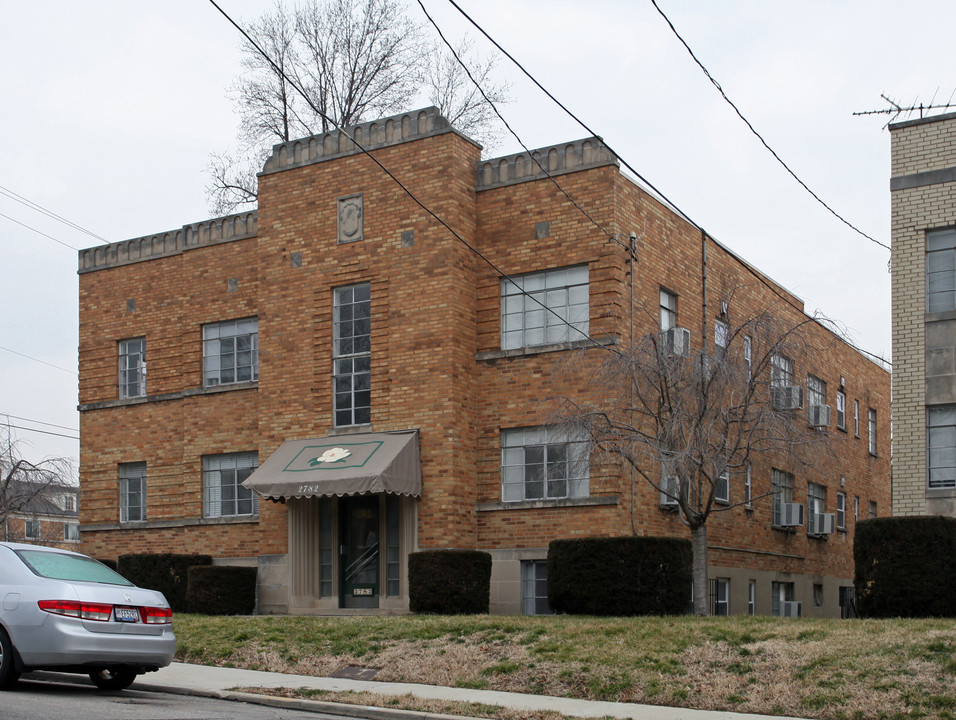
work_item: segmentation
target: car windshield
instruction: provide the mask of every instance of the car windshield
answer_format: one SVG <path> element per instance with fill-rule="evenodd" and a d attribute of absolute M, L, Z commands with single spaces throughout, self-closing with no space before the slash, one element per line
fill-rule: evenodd
<path fill-rule="evenodd" d="M 31 550 L 18 550 L 17 554 L 32 571 L 40 577 L 59 580 L 92 582 L 116 585 L 129 586 L 134 585 L 105 565 L 91 558 L 63 553 Z"/>

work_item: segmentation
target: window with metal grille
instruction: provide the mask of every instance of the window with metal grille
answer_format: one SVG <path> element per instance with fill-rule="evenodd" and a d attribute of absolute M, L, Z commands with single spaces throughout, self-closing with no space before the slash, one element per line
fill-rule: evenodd
<path fill-rule="evenodd" d="M 123 399 L 128 398 L 142 397 L 146 395 L 146 338 L 125 339 L 119 342 L 119 397 Z"/>
<path fill-rule="evenodd" d="M 258 319 L 254 317 L 203 325 L 203 385 L 207 387 L 258 380 Z"/>
<path fill-rule="evenodd" d="M 581 340 L 589 335 L 589 271 L 587 265 L 576 266 L 503 278 L 500 285 L 501 319 L 501 346 L 503 350 Z"/>
<path fill-rule="evenodd" d="M 217 517 L 258 515 L 258 497 L 253 491 L 242 486 L 242 482 L 258 467 L 258 454 L 254 451 L 219 455 L 205 456 L 203 460 L 204 500 L 204 516 L 208 518 Z"/>
<path fill-rule="evenodd" d="M 139 522 L 147 520 L 147 466 L 145 462 L 119 464 L 120 504 L 120 522 Z"/>
<path fill-rule="evenodd" d="M 370 314 L 370 283 L 362 283 L 352 286 L 337 288 L 334 292 L 333 323 L 334 405 L 334 423 L 335 427 L 369 424 L 371 420 L 371 382 L 370 363 L 371 337 Z"/>
<path fill-rule="evenodd" d="M 502 460 L 502 500 L 508 502 L 525 500 L 587 497 L 589 492 L 589 442 L 582 436 L 571 436 L 566 431 L 550 427 L 541 427 L 501 430 Z"/>

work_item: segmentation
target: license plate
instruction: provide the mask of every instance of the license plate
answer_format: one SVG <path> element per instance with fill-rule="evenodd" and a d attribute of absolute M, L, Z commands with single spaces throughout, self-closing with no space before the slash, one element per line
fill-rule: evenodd
<path fill-rule="evenodd" d="M 131 607 L 123 607 L 115 606 L 114 611 L 115 619 L 120 622 L 135 623 L 139 621 L 139 612 L 137 608 Z"/>

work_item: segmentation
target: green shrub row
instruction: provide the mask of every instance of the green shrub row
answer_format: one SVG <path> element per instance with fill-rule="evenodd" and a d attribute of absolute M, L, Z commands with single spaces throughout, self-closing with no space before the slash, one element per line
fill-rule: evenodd
<path fill-rule="evenodd" d="M 431 550 L 409 554 L 408 576 L 410 611 L 417 613 L 429 613 L 447 615 L 488 613 L 490 606 L 491 555 L 487 552 L 467 550 Z"/>
<path fill-rule="evenodd" d="M 854 542 L 855 578 L 857 613 L 862 617 L 956 617 L 956 594 L 950 590 L 956 581 L 956 519 L 943 516 L 874 518 L 862 521 L 857 525 Z"/>
<path fill-rule="evenodd" d="M 193 612 L 212 615 L 251 614 L 255 609 L 257 568 L 226 566 L 213 566 L 211 556 L 164 553 L 144 553 L 120 555 L 116 568 L 119 573 L 138 586 L 159 591 L 163 593 L 174 612 Z"/>
<path fill-rule="evenodd" d="M 692 579 L 692 553 L 690 541 L 685 539 L 649 537 L 619 537 L 551 541 L 549 546 L 547 566 L 549 606 L 553 612 L 607 616 L 662 615 L 684 614 L 689 610 Z"/>

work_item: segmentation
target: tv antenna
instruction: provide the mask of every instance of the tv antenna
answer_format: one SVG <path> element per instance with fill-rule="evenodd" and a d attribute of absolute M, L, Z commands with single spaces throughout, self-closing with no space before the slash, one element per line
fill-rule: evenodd
<path fill-rule="evenodd" d="M 932 110 L 956 108 L 956 104 L 952 103 L 953 95 L 956 95 L 955 89 L 948 102 L 943 104 L 935 104 L 936 92 L 928 104 L 918 102 L 918 98 L 908 106 L 903 106 L 898 102 L 888 97 L 886 93 L 881 93 L 881 98 L 890 104 L 890 108 L 857 112 L 851 113 L 855 116 L 882 114 L 894 116 L 887 123 L 887 125 L 891 124 L 901 117 L 907 118 L 914 113 L 919 112 L 919 118 L 925 117 L 925 113 Z"/>

